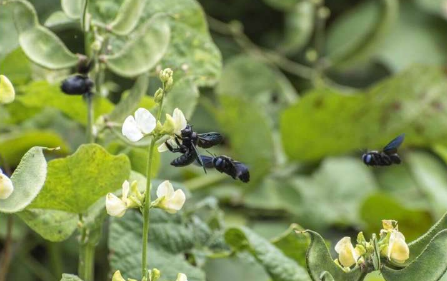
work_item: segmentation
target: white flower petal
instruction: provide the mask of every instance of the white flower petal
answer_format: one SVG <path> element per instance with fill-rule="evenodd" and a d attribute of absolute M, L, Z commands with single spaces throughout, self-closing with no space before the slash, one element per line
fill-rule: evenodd
<path fill-rule="evenodd" d="M 121 217 L 125 214 L 127 208 L 125 202 L 124 202 L 119 198 L 112 193 L 108 193 L 106 197 L 106 208 L 107 212 L 110 216 Z"/>
<path fill-rule="evenodd" d="M 117 270 L 114 274 L 112 278 L 112 281 L 125 281 L 125 280 L 122 276 L 119 270 Z"/>
<path fill-rule="evenodd" d="M 174 194 L 174 190 L 172 184 L 167 180 L 163 182 L 157 187 L 157 197 L 160 198 L 164 196 L 169 200 L 173 195 Z"/>
<path fill-rule="evenodd" d="M 144 135 L 143 135 L 136 122 L 133 116 L 128 116 L 125 120 L 122 127 L 122 134 L 126 137 L 132 142 L 136 142 L 143 138 Z"/>
<path fill-rule="evenodd" d="M 351 238 L 349 237 L 344 237 L 336 244 L 335 249 L 336 251 L 339 255 L 338 259 L 341 265 L 345 267 L 349 267 L 353 265 L 357 262 L 358 256 L 351 242 Z"/>
<path fill-rule="evenodd" d="M 163 143 L 159 146 L 158 145 L 158 149 L 157 147 L 159 153 L 163 152 L 168 151 L 168 149 L 165 143 Z"/>
<path fill-rule="evenodd" d="M 187 278 L 187 276 L 186 275 L 182 273 L 178 273 L 176 281 L 188 281 Z"/>
<path fill-rule="evenodd" d="M 146 109 L 142 108 L 140 108 L 136 110 L 135 114 L 135 118 L 136 122 L 142 133 L 147 134 L 151 133 L 155 128 L 156 126 L 156 120 L 154 116 Z"/>
<path fill-rule="evenodd" d="M 177 135 L 181 135 L 181 130 L 183 130 L 187 125 L 187 121 L 183 113 L 180 109 L 176 108 L 175 108 L 173 113 L 173 117 L 175 125 L 175 128 L 174 133 Z"/>
<path fill-rule="evenodd" d="M 129 193 L 130 185 L 128 181 L 126 179 L 122 185 L 122 199 L 124 202 L 127 198 Z"/>
<path fill-rule="evenodd" d="M 0 176 L 0 199 L 6 199 L 12 194 L 14 189 L 12 181 L 5 175 L 1 173 Z"/>
<path fill-rule="evenodd" d="M 180 210 L 183 206 L 185 202 L 186 198 L 186 197 L 183 191 L 179 189 L 175 191 L 172 197 L 168 200 L 167 205 L 167 211 L 174 212 L 176 212 Z"/>

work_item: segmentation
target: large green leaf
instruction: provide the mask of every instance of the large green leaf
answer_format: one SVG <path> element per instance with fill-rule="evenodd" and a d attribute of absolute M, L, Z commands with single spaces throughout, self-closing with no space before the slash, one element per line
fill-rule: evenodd
<path fill-rule="evenodd" d="M 125 0 L 122 4 L 118 13 L 116 17 L 112 23 L 110 23 L 110 28 L 113 33 L 120 35 L 126 35 L 130 33 L 137 25 L 144 8 L 146 1 L 144 0 Z"/>
<path fill-rule="evenodd" d="M 430 206 L 433 212 L 439 217 L 447 211 L 446 201 L 447 203 L 447 178 L 445 164 L 440 161 L 435 157 L 428 153 L 420 152 L 413 152 L 408 155 L 406 159 L 412 172 L 414 177 L 418 184 L 423 194 L 428 200 L 430 202 Z"/>
<path fill-rule="evenodd" d="M 128 179 L 130 172 L 130 164 L 128 159 L 125 155 L 114 156 L 108 153 L 105 149 L 95 144 L 81 145 L 78 150 L 72 155 L 66 158 L 53 160 L 48 163 L 48 174 L 46 183 L 40 194 L 30 206 L 30 208 L 36 208 L 60 210 L 75 213 L 80 213 L 84 212 L 95 202 L 101 197 L 120 188 L 124 180 Z"/>
<path fill-rule="evenodd" d="M 13 7 L 11 6 L 2 5 L 2 7 L 0 10 L 0 34 L 3 34 L 0 37 L 0 46 L 2 46 L 0 49 L 0 60 L 2 60 L 6 55 L 18 47 L 18 34 L 14 26 L 13 13 Z M 3 70 L 3 66 L 1 69 Z"/>
<path fill-rule="evenodd" d="M 78 223 L 78 215 L 73 213 L 64 212 L 64 211 L 44 209 L 28 209 L 24 211 L 17 214 L 31 229 L 32 229 L 40 235 L 45 239 L 54 242 L 58 242 L 66 240 L 70 237 L 77 227 Z"/>
<path fill-rule="evenodd" d="M 395 269 L 385 266 L 380 270 L 386 281 L 398 281 L 402 280 L 411 281 L 418 281 L 422 280 L 427 281 L 437 281 L 443 277 L 447 269 L 447 251 L 445 250 L 447 247 L 447 230 L 443 230 L 436 234 L 422 253 L 413 261 L 409 265 L 402 269 Z"/>
<path fill-rule="evenodd" d="M 180 81 L 175 81 L 174 85 L 171 91 L 167 95 L 164 102 L 163 108 L 164 112 L 172 115 L 175 108 L 181 109 L 184 114 L 186 118 L 190 118 L 193 114 L 198 101 L 199 95 L 199 91 L 193 80 L 190 78 L 186 77 L 179 80 Z"/>
<path fill-rule="evenodd" d="M 58 109 L 71 118 L 83 124 L 87 124 L 87 107 L 86 103 L 81 96 L 69 96 L 62 93 L 58 85 L 52 85 L 45 81 L 36 81 L 24 86 L 19 87 L 18 91 L 24 94 L 17 97 L 18 100 L 26 106 L 32 108 L 40 108 L 50 106 Z M 113 106 L 110 101 L 102 97 L 96 97 L 94 100 L 94 105 L 95 117 L 97 117 L 113 110 Z"/>
<path fill-rule="evenodd" d="M 307 267 L 310 275 L 313 281 L 320 281 L 320 278 L 325 271 L 330 274 L 334 280 L 353 281 L 362 281 L 367 272 L 362 272 L 359 267 L 347 273 L 342 270 L 339 266 L 335 264 L 327 246 L 324 240 L 318 233 L 313 231 L 307 230 L 306 233 L 310 234 L 311 239 L 311 243 L 309 247 L 306 255 Z"/>
<path fill-rule="evenodd" d="M 272 243 L 278 248 L 287 256 L 294 260 L 300 265 L 304 267 L 306 266 L 306 254 L 308 247 L 310 244 L 310 238 L 305 235 L 298 235 L 294 232 L 301 229 L 301 227 L 295 224 L 292 224 L 287 231 L 272 240 Z"/>
<path fill-rule="evenodd" d="M 286 154 L 293 160 L 316 160 L 328 155 L 340 154 L 363 148 L 380 149 L 399 134 L 406 132 L 406 138 L 404 145 L 419 145 L 436 142 L 444 143 L 447 136 L 446 131 L 438 129 L 445 126 L 447 112 L 440 109 L 447 106 L 447 96 L 445 92 L 447 85 L 445 75 L 441 69 L 415 65 L 415 66 L 396 76 L 388 79 L 376 85 L 366 92 L 360 92 L 353 94 L 346 94 L 328 89 L 317 89 L 310 92 L 298 103 L 285 110 L 282 116 L 281 125 L 282 140 Z"/>
<path fill-rule="evenodd" d="M 19 34 L 19 43 L 28 58 L 37 64 L 50 69 L 60 69 L 74 66 L 78 61 L 77 56 L 70 52 L 60 39 L 51 31 L 38 23 L 36 12 L 33 7 L 29 2 L 20 0 L 7 1 L 7 5 L 13 5 L 14 9 L 14 18 L 16 27 Z"/>
<path fill-rule="evenodd" d="M 8 77 L 14 85 L 26 84 L 31 78 L 31 65 L 29 61 L 24 53 L 21 48 L 17 48 L 6 56 L 0 62 L 0 73 Z"/>
<path fill-rule="evenodd" d="M 258 235 L 247 228 L 243 227 L 238 228 L 231 228 L 226 231 L 225 236 L 226 242 L 232 246 L 237 251 L 243 251 L 248 250 L 264 268 L 274 281 L 308 281 L 310 279 L 304 268 L 299 265 L 293 260 L 287 257 L 277 248 L 268 241 Z"/>
<path fill-rule="evenodd" d="M 189 264 L 185 259 L 184 254 L 180 251 L 190 248 L 191 243 L 193 244 L 198 241 L 191 238 L 196 236 L 187 234 L 187 232 L 192 230 L 192 224 L 189 229 L 179 229 L 188 226 L 174 225 L 178 223 L 178 218 L 174 220 L 160 210 L 151 210 L 151 220 L 159 223 L 150 228 L 150 236 L 148 248 L 148 264 L 149 268 L 158 268 L 162 274 L 162 280 L 175 280 L 178 273 L 181 272 L 187 275 L 189 280 L 195 281 L 206 280 L 203 271 Z M 110 224 L 108 245 L 111 252 L 110 259 L 111 267 L 115 270 L 120 270 L 125 278 L 133 278 L 140 279 L 141 271 L 141 258 L 142 252 L 141 248 L 142 226 L 142 217 L 138 212 L 130 211 L 122 218 L 114 218 Z M 181 231 L 179 236 L 176 236 L 178 230 Z"/>
<path fill-rule="evenodd" d="M 254 103 L 245 103 L 243 98 L 226 95 L 220 96 L 221 108 L 217 113 L 218 120 L 220 124 L 231 144 L 235 155 L 230 155 L 237 160 L 248 164 L 250 169 L 251 181 L 256 182 L 266 175 L 275 162 L 274 154 L 272 128 L 267 115 L 259 109 L 258 105 Z"/>
<path fill-rule="evenodd" d="M 73 19 L 77 19 L 80 18 L 82 11 L 83 1 L 86 1 L 84 0 L 61 0 L 61 5 L 62 9 L 67 16 Z"/>
<path fill-rule="evenodd" d="M 170 28 L 166 16 L 162 15 L 155 15 L 146 22 L 137 30 L 135 35 L 116 53 L 109 56 L 105 56 L 106 64 L 108 68 L 119 75 L 127 77 L 133 77 L 141 74 L 153 68 L 165 54 L 170 40 Z"/>
<path fill-rule="evenodd" d="M 23 210 L 34 200 L 44 185 L 47 174 L 47 163 L 43 153 L 43 147 L 33 147 L 25 154 L 13 174 L 11 178 L 14 188 L 13 194 L 5 199 L 0 199 L 0 212 L 13 213 Z"/>

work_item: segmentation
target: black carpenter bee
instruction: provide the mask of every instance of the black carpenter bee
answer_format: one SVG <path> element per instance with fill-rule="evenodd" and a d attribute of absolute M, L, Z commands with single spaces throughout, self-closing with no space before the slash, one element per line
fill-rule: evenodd
<path fill-rule="evenodd" d="M 222 173 L 226 173 L 234 179 L 238 179 L 245 183 L 249 182 L 250 178 L 249 170 L 247 166 L 240 162 L 236 161 L 231 158 L 227 156 L 221 155 L 223 156 L 217 156 L 213 157 L 207 156 L 199 156 L 205 168 L 214 168 L 218 171 Z"/>
<path fill-rule="evenodd" d="M 63 92 L 69 95 L 80 95 L 87 94 L 91 93 L 91 91 L 94 85 L 93 81 L 88 78 L 87 76 L 83 75 L 75 75 L 69 77 L 62 82 L 61 87 L 62 92 Z"/>
<path fill-rule="evenodd" d="M 173 147 L 168 141 L 164 143 L 171 152 L 179 152 L 183 154 L 172 161 L 170 164 L 177 167 L 186 166 L 192 163 L 197 159 L 204 168 L 206 173 L 205 167 L 198 156 L 200 155 L 198 151 L 196 146 L 203 148 L 209 148 L 216 145 L 221 143 L 223 139 L 222 135 L 216 132 L 212 132 L 199 134 L 192 130 L 192 126 L 188 124 L 181 132 L 181 136 L 176 136 L 175 140 L 177 147 Z"/>
<path fill-rule="evenodd" d="M 371 151 L 366 153 L 362 155 L 362 159 L 365 164 L 369 166 L 388 166 L 394 164 L 400 164 L 401 160 L 397 152 L 398 147 L 401 145 L 404 140 L 405 134 L 401 134 L 393 140 L 383 148 L 383 152 L 375 151 Z"/>

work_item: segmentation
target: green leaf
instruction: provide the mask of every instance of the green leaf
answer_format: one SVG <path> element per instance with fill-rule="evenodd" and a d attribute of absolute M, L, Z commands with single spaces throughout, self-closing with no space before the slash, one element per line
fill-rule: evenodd
<path fill-rule="evenodd" d="M 274 156 L 273 139 L 271 125 L 265 112 L 261 111 L 255 103 L 245 103 L 241 97 L 235 97 L 227 95 L 221 95 L 219 98 L 221 104 L 221 108 L 217 113 L 217 117 L 221 127 L 227 136 L 231 136 L 229 140 L 235 155 L 231 155 L 231 157 L 246 164 L 250 167 L 251 182 L 255 183 L 265 176 L 272 167 L 275 160 Z M 257 154 L 252 152 L 257 150 Z"/>
<path fill-rule="evenodd" d="M 335 155 L 366 148 L 375 149 L 380 149 L 399 134 L 406 132 L 406 138 L 403 145 L 419 145 L 437 143 L 444 143 L 447 136 L 446 132 L 438 128 L 443 127 L 447 116 L 447 112 L 439 109 L 447 106 L 447 97 L 444 90 L 447 85 L 445 75 L 441 69 L 414 65 L 415 66 L 402 73 L 377 84 L 367 91 L 348 94 L 329 89 L 316 89 L 308 92 L 300 102 L 285 110 L 281 118 L 281 126 L 282 142 L 286 153 L 292 160 L 316 160 L 329 155 Z"/>
<path fill-rule="evenodd" d="M 383 0 L 378 4 L 374 1 L 367 2 L 340 18 L 333 26 L 329 33 L 328 40 L 329 58 L 335 66 L 341 66 L 345 67 L 362 62 L 369 58 L 371 55 L 375 53 L 382 42 L 388 36 L 390 29 L 397 21 L 399 9 L 399 0 Z M 345 37 L 349 37 L 348 41 Z"/>
<path fill-rule="evenodd" d="M 174 109 L 177 108 L 181 109 L 184 114 L 186 118 L 190 118 L 193 114 L 198 101 L 199 95 L 199 91 L 197 87 L 191 78 L 186 77 L 179 80 L 180 81 L 175 81 L 174 85 L 171 91 L 167 95 L 163 104 L 163 110 L 172 116 Z"/>
<path fill-rule="evenodd" d="M 445 10 L 445 1 L 443 0 L 415 0 L 414 2 L 421 8 L 425 11 L 438 15 L 444 18 L 445 19 L 447 18 L 447 14 Z"/>
<path fill-rule="evenodd" d="M 10 79 L 13 84 L 19 85 L 27 83 L 31 78 L 31 66 L 29 61 L 24 53 L 21 48 L 17 48 L 6 56 L 0 61 L 0 65 L 1 73 L 5 75 Z"/>
<path fill-rule="evenodd" d="M 320 278 L 324 272 L 328 272 L 332 276 L 334 280 L 353 281 L 362 281 L 367 272 L 362 272 L 359 267 L 347 273 L 343 271 L 340 267 L 335 264 L 331 255 L 327 247 L 323 238 L 316 232 L 307 229 L 306 233 L 310 234 L 311 239 L 311 243 L 306 254 L 307 268 L 312 280 L 316 281 L 320 281 Z"/>
<path fill-rule="evenodd" d="M 45 239 L 54 242 L 58 242 L 63 241 L 69 238 L 76 229 L 78 222 L 78 215 L 71 213 L 56 210 L 40 209 L 28 209 L 17 214 L 28 226 L 40 235 Z"/>
<path fill-rule="evenodd" d="M 274 8 L 283 11 L 290 11 L 294 6 L 300 2 L 302 1 L 300 0 L 264 0 L 265 3 Z"/>
<path fill-rule="evenodd" d="M 125 0 L 122 4 L 118 13 L 116 17 L 112 23 L 110 23 L 110 28 L 113 33 L 120 35 L 126 35 L 130 33 L 136 26 L 144 9 L 144 5 L 148 2 L 144 0 Z"/>
<path fill-rule="evenodd" d="M 287 11 L 285 15 L 285 33 L 283 42 L 279 43 L 278 51 L 291 54 L 295 54 L 301 51 L 306 45 L 309 41 L 313 33 L 314 25 L 315 6 L 312 2 L 308 1 L 303 1 L 296 4 L 289 9 Z"/>
<path fill-rule="evenodd" d="M 387 218 L 391 218 L 399 222 L 399 230 L 403 233 L 408 241 L 414 240 L 430 228 L 432 221 L 430 213 L 427 211 L 407 208 L 392 198 L 384 194 L 379 193 L 370 196 L 364 201 L 361 207 L 360 214 L 361 218 L 367 225 L 366 231 L 370 233 L 378 233 L 382 227 L 382 219 Z"/>
<path fill-rule="evenodd" d="M 162 15 L 156 15 L 145 23 L 136 32 L 135 36 L 130 40 L 116 53 L 109 56 L 105 56 L 106 64 L 108 68 L 117 74 L 126 77 L 133 77 L 148 71 L 154 67 L 160 60 L 166 52 L 170 38 L 170 28 L 166 16 Z"/>
<path fill-rule="evenodd" d="M 44 25 L 45 26 L 49 28 L 55 29 L 62 28 L 67 28 L 70 26 L 77 26 L 78 22 L 67 16 L 64 12 L 60 11 L 57 11 L 53 13 L 45 20 Z"/>
<path fill-rule="evenodd" d="M 442 216 L 447 210 L 446 201 L 447 203 L 447 176 L 445 170 L 445 164 L 429 153 L 419 152 L 413 152 L 408 155 L 406 160 L 420 189 L 430 203 L 430 206 L 435 213 L 437 217 Z"/>
<path fill-rule="evenodd" d="M 145 95 L 148 89 L 149 85 L 149 77 L 144 74 L 139 76 L 136 81 L 129 94 L 121 99 L 119 103 L 115 107 L 112 112 L 108 115 L 107 119 L 111 121 L 120 122 L 124 121 L 125 118 L 130 115 L 133 115 L 139 104 Z"/>
<path fill-rule="evenodd" d="M 65 274 L 62 274 L 62 279 L 59 281 L 81 281 L 83 280 L 79 278 L 79 277 L 75 275 L 63 273 Z M 70 1 L 74 1 L 76 0 L 72 0 Z"/>
<path fill-rule="evenodd" d="M 43 147 L 33 147 L 25 154 L 11 177 L 14 188 L 14 190 L 10 197 L 6 199 L 0 199 L 0 212 L 13 213 L 23 210 L 34 200 L 44 185 L 47 173 L 47 163 L 43 153 Z"/>
<path fill-rule="evenodd" d="M 18 87 L 17 91 L 24 94 L 19 96 L 16 98 L 26 106 L 32 108 L 53 107 L 59 110 L 71 118 L 83 124 L 87 124 L 87 107 L 86 103 L 81 96 L 70 96 L 61 92 L 59 85 L 52 85 L 45 81 L 36 81 L 24 86 Z M 102 97 L 95 97 L 94 99 L 95 119 L 101 115 L 112 111 L 113 107 L 112 103 L 108 100 Z"/>
<path fill-rule="evenodd" d="M 24 52 L 30 60 L 37 64 L 50 69 L 59 69 L 73 67 L 78 61 L 77 56 L 70 52 L 60 39 L 51 31 L 38 23 L 36 13 L 33 6 L 27 1 L 14 0 L 6 2 L 9 5 L 14 5 L 14 16 L 16 27 L 19 33 L 19 42 Z"/>
<path fill-rule="evenodd" d="M 73 19 L 79 19 L 81 15 L 83 3 L 85 0 L 61 0 L 61 5 L 62 9 L 67 16 Z"/>
<path fill-rule="evenodd" d="M 69 151 L 68 146 L 64 141 L 59 135 L 52 131 L 46 131 L 32 130 L 30 131 L 25 131 L 20 133 L 16 133 L 2 134 L 0 138 L 0 147 L 1 155 L 4 161 L 9 165 L 13 167 L 17 165 L 20 161 L 22 157 L 30 148 L 34 146 L 43 145 L 46 147 L 60 147 L 61 149 L 54 152 L 60 154 L 65 154 Z"/>
<path fill-rule="evenodd" d="M 36 208 L 60 210 L 75 213 L 83 213 L 94 203 L 100 198 L 108 193 L 117 190 L 128 177 L 130 173 L 130 164 L 128 159 L 125 155 L 114 156 L 108 153 L 105 149 L 98 145 L 94 144 L 81 145 L 78 150 L 72 155 L 62 159 L 51 160 L 48 165 L 48 173 L 47 180 L 40 194 L 30 206 L 30 208 Z"/>
<path fill-rule="evenodd" d="M 418 281 L 422 280 L 427 281 L 436 281 L 442 278 L 447 269 L 447 251 L 445 250 L 447 247 L 447 230 L 443 230 L 436 234 L 422 253 L 413 261 L 409 265 L 402 269 L 393 269 L 386 266 L 382 267 L 381 272 L 387 281 L 398 281 L 402 280 L 411 281 Z"/>
<path fill-rule="evenodd" d="M 13 20 L 14 15 L 13 10 L 14 12 L 14 7 L 6 5 L 2 5 L 0 9 L 0 34 L 3 34 L 0 37 L 0 46 L 2 46 L 0 49 L 0 61 L 7 55 L 11 52 L 18 47 L 18 35 L 16 29 L 14 25 L 14 18 Z M 2 74 L 9 74 L 7 73 L 3 73 L 4 67 L 0 65 L 0 67 Z"/>
<path fill-rule="evenodd" d="M 142 216 L 135 211 L 128 211 L 123 218 L 113 218 L 109 230 L 109 239 L 108 243 L 110 252 L 110 261 L 111 267 L 115 270 L 120 270 L 122 274 L 125 278 L 135 278 L 140 279 L 141 271 L 141 258 L 142 252 L 141 248 L 142 226 Z M 158 268 L 162 273 L 162 280 L 175 280 L 178 273 L 181 272 L 187 275 L 189 281 L 205 281 L 205 276 L 202 270 L 191 265 L 187 262 L 183 253 L 179 252 L 173 253 L 162 248 L 172 243 L 174 249 L 179 249 L 184 248 L 178 242 L 167 240 L 175 238 L 179 242 L 183 236 L 175 237 L 175 231 L 171 231 L 165 232 L 163 236 L 154 235 L 154 227 L 150 227 L 150 237 L 148 249 L 149 257 L 148 268 Z M 169 218 L 169 214 L 164 213 L 160 210 L 151 210 L 151 219 L 157 219 L 155 214 L 159 214 L 161 219 L 165 218 Z M 157 240 L 160 238 L 165 240 Z"/>
<path fill-rule="evenodd" d="M 293 260 L 287 257 L 277 248 L 269 242 L 256 234 L 247 228 L 243 227 L 238 228 L 230 228 L 225 233 L 225 241 L 238 251 L 248 250 L 264 268 L 274 281 L 305 281 L 310 280 L 305 270 Z"/>
<path fill-rule="evenodd" d="M 306 258 L 305 258 L 308 247 L 310 243 L 310 237 L 303 235 L 297 235 L 294 230 L 302 230 L 302 228 L 296 224 L 292 224 L 287 231 L 272 240 L 272 244 L 278 248 L 288 257 L 294 260 L 300 265 L 304 267 L 306 266 Z"/>

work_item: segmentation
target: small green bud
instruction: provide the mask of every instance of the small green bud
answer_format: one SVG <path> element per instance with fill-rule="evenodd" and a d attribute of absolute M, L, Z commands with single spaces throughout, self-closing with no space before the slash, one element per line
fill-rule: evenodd
<path fill-rule="evenodd" d="M 355 247 L 356 253 L 360 256 L 364 255 L 367 251 L 367 250 L 363 245 L 359 244 L 358 243 Z"/>
<path fill-rule="evenodd" d="M 307 60 L 307 61 L 311 62 L 315 62 L 318 58 L 318 54 L 316 50 L 312 48 L 308 49 L 307 49 L 305 53 L 305 57 Z"/>
<path fill-rule="evenodd" d="M 155 93 L 154 96 L 154 100 L 156 103 L 160 103 L 163 98 L 164 93 L 163 89 L 159 88 Z"/>
<path fill-rule="evenodd" d="M 161 131 L 162 134 L 171 135 L 174 133 L 175 129 L 175 122 L 173 118 L 168 114 L 166 114 L 166 119 L 163 125 L 163 127 Z"/>
<path fill-rule="evenodd" d="M 154 132 L 157 136 L 157 134 L 162 134 L 163 126 L 159 120 L 158 119 L 156 126 L 154 130 Z"/>
<path fill-rule="evenodd" d="M 156 281 L 160 278 L 161 274 L 161 273 L 157 268 L 153 268 L 150 273 L 150 280 L 152 281 Z"/>
<path fill-rule="evenodd" d="M 327 19 L 330 15 L 331 12 L 330 12 L 329 8 L 328 8 L 324 6 L 325 7 L 320 7 L 317 12 L 318 17 L 320 17 L 322 19 Z"/>
<path fill-rule="evenodd" d="M 365 238 L 363 232 L 359 232 L 357 238 L 357 243 L 362 244 L 366 243 L 366 239 Z"/>
<path fill-rule="evenodd" d="M 97 52 L 101 49 L 101 45 L 102 45 L 100 41 L 99 40 L 95 40 L 91 45 L 91 49 Z"/>
<path fill-rule="evenodd" d="M 159 79 L 164 83 L 165 83 L 169 80 L 168 79 L 172 77 L 173 73 L 172 69 L 168 68 L 165 69 L 160 71 L 159 75 Z"/>
<path fill-rule="evenodd" d="M 165 84 L 165 89 L 166 91 L 170 91 L 172 89 L 173 83 L 173 79 L 174 78 L 170 77 Z"/>

